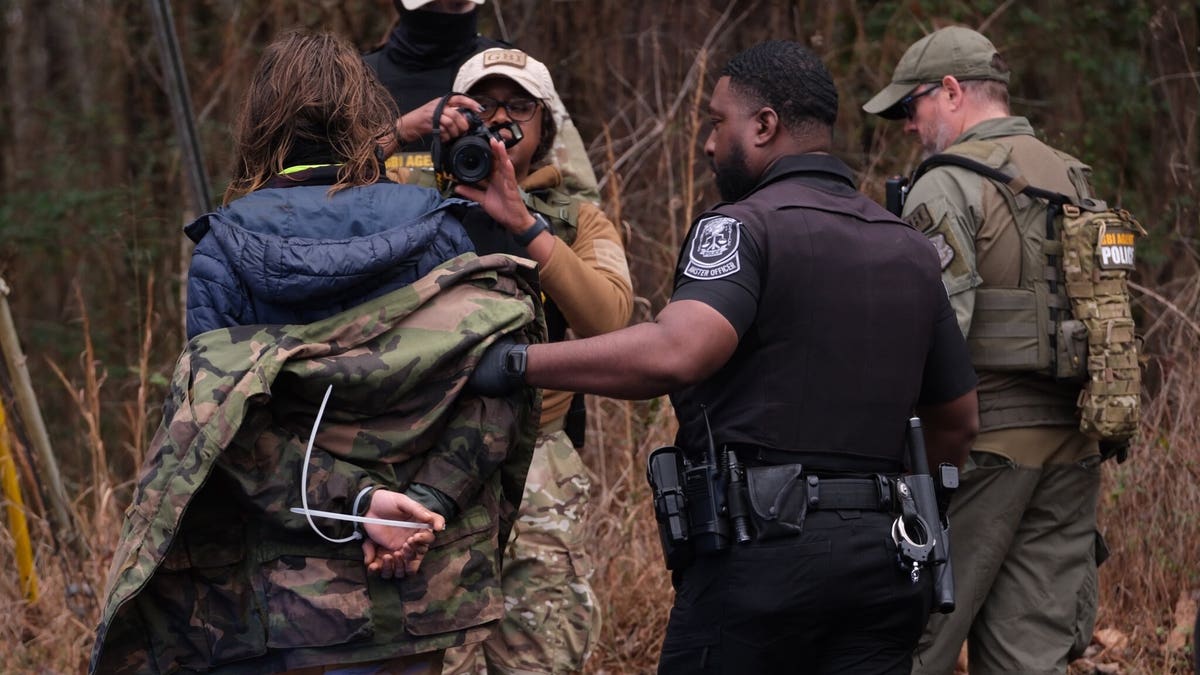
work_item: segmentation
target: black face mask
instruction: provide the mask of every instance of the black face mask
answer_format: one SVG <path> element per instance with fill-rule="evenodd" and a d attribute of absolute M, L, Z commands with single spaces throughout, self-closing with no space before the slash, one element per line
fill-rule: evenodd
<path fill-rule="evenodd" d="M 740 145 L 735 145 L 731 150 L 728 158 L 724 164 L 718 165 L 715 161 L 711 162 L 716 185 L 723 202 L 733 202 L 739 200 L 755 187 L 759 177 L 751 175 L 746 160 L 745 152 Z"/>
<path fill-rule="evenodd" d="M 411 11 L 400 9 L 400 24 L 392 31 L 388 41 L 388 54 L 396 63 L 422 69 L 434 68 L 455 63 L 474 51 L 478 24 L 478 10 L 473 10 L 464 14 L 449 14 L 418 10 Z"/>

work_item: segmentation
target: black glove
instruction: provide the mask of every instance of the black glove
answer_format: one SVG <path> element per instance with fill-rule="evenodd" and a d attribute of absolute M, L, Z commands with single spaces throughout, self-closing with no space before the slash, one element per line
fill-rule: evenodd
<path fill-rule="evenodd" d="M 526 352 L 528 345 L 515 343 L 512 337 L 507 336 L 498 340 L 484 352 L 467 382 L 466 390 L 482 396 L 493 397 L 507 396 L 520 387 L 525 386 Z"/>

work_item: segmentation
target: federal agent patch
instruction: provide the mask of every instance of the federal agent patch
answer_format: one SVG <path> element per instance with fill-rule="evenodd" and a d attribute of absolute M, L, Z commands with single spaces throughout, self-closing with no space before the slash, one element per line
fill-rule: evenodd
<path fill-rule="evenodd" d="M 738 253 L 741 223 L 736 219 L 726 216 L 710 216 L 700 220 L 694 229 L 694 234 L 689 246 L 689 258 L 683 274 L 688 277 L 700 280 L 722 278 L 740 271 L 740 259 Z"/>

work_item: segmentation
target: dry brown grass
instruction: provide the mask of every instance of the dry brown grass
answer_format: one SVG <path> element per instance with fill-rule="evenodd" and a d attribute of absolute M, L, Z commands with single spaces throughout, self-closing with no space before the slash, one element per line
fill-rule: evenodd
<path fill-rule="evenodd" d="M 1200 350 L 1200 334 L 1195 325 L 1200 313 L 1200 275 L 1193 274 L 1171 285 L 1168 297 L 1143 292 L 1141 302 L 1147 316 L 1143 322 L 1148 354 L 1144 371 L 1152 393 L 1144 412 L 1140 438 L 1127 463 L 1107 465 L 1104 475 L 1100 515 L 1101 526 L 1113 555 L 1101 568 L 1100 614 L 1097 628 L 1117 629 L 1129 638 L 1127 643 L 1101 649 L 1094 660 L 1120 662 L 1131 673 L 1187 673 L 1194 649 L 1185 624 L 1195 619 L 1195 603 L 1200 597 Z M 1179 605 L 1192 608 L 1176 616 Z"/>

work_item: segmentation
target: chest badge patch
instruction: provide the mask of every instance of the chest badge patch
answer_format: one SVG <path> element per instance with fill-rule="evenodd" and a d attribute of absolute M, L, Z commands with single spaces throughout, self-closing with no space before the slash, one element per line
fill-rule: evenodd
<path fill-rule="evenodd" d="M 944 270 L 949 266 L 954 259 L 955 255 L 955 251 L 948 243 L 944 234 L 939 233 L 928 238 L 933 244 L 937 252 L 941 269 Z"/>
<path fill-rule="evenodd" d="M 711 216 L 698 221 L 689 248 L 689 257 L 683 275 L 700 280 L 722 278 L 740 270 L 740 259 L 738 253 L 741 223 L 736 219 L 725 216 Z"/>

